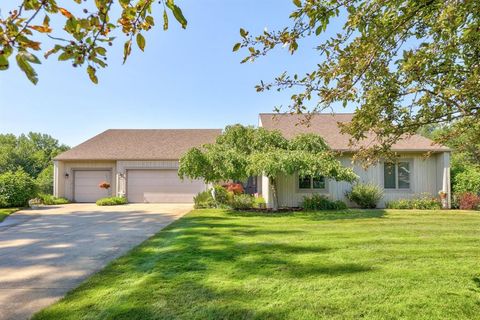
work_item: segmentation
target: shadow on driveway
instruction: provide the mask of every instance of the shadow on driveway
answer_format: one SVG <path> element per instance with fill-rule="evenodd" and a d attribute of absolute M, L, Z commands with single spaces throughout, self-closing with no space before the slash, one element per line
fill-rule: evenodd
<path fill-rule="evenodd" d="M 35 312 L 61 298 L 66 292 L 75 287 L 91 274 L 99 270 L 113 259 L 123 254 L 193 208 L 187 204 L 135 204 L 111 207 L 99 207 L 93 204 L 70 204 L 59 206 L 52 206 L 37 210 L 26 210 L 20 211 L 7 218 L 0 226 L 0 319 L 27 319 Z"/>

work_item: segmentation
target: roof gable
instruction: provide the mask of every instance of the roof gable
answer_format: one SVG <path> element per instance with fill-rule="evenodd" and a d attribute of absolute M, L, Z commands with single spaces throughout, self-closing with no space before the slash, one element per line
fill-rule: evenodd
<path fill-rule="evenodd" d="M 342 151 L 354 151 L 363 146 L 368 146 L 373 144 L 375 140 L 373 135 L 368 136 L 355 147 L 349 146 L 349 140 L 350 136 L 341 133 L 337 123 L 347 123 L 351 121 L 353 117 L 353 113 L 338 113 L 334 114 L 328 113 L 321 113 L 313 114 L 308 124 L 301 124 L 302 120 L 305 121 L 305 115 L 297 114 L 281 114 L 263 113 L 259 115 L 261 126 L 267 129 L 280 131 L 285 138 L 290 139 L 301 133 L 315 133 L 323 137 L 326 142 L 333 150 Z M 435 143 L 431 140 L 419 135 L 414 135 L 400 140 L 391 147 L 393 151 L 415 152 L 442 151 L 449 151 L 450 149 L 444 146 Z"/>

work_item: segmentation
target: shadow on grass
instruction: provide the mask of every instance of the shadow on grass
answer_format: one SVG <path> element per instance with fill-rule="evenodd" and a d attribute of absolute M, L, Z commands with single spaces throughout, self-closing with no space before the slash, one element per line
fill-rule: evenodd
<path fill-rule="evenodd" d="M 304 285 L 309 278 L 345 276 L 374 271 L 373 267 L 352 262 L 347 263 L 329 262 L 326 255 L 337 249 L 323 245 L 316 241 L 302 241 L 296 233 L 308 234 L 309 228 L 301 229 L 293 223 L 289 225 L 278 221 L 271 226 L 245 219 L 240 219 L 239 215 L 248 213 L 219 211 L 195 213 L 186 216 L 168 227 L 127 255 L 116 260 L 67 296 L 64 300 L 38 314 L 34 319 L 105 318 L 114 319 L 280 319 L 293 318 L 296 311 L 288 302 L 290 286 Z M 341 311 L 330 305 L 319 305 L 313 312 L 341 315 Z M 312 214 L 303 212 L 293 214 L 307 217 Z M 279 300 L 272 305 L 272 300 Z"/>
<path fill-rule="evenodd" d="M 248 217 L 266 217 L 270 218 L 295 217 L 316 220 L 332 220 L 355 219 L 384 218 L 386 211 L 382 209 L 347 209 L 345 210 L 335 210 L 313 211 L 278 212 L 262 212 L 240 211 L 231 210 L 226 212 L 229 216 Z"/>

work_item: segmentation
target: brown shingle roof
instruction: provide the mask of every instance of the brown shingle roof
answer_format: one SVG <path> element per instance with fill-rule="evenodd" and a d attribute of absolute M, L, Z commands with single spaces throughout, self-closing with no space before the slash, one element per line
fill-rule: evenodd
<path fill-rule="evenodd" d="M 187 151 L 193 147 L 208 143 L 214 142 L 217 136 L 221 134 L 222 129 L 111 129 L 97 135 L 81 144 L 57 156 L 54 160 L 177 160 Z"/>
<path fill-rule="evenodd" d="M 351 121 L 353 114 L 349 113 L 341 113 L 333 114 L 321 113 L 312 115 L 308 126 L 304 124 L 300 124 L 301 120 L 305 120 L 305 115 L 287 114 L 277 114 L 265 113 L 259 115 L 262 126 L 267 129 L 272 130 L 279 130 L 287 140 L 301 133 L 316 133 L 323 137 L 327 143 L 333 150 L 342 151 L 355 151 L 356 148 L 349 145 L 349 136 L 341 134 L 337 122 L 343 123 Z M 400 140 L 392 146 L 392 150 L 397 151 L 406 151 L 419 152 L 424 151 L 449 151 L 449 148 L 434 143 L 430 140 L 420 135 L 414 135 Z M 360 142 L 364 146 L 370 145 L 374 140 L 373 135 Z"/>

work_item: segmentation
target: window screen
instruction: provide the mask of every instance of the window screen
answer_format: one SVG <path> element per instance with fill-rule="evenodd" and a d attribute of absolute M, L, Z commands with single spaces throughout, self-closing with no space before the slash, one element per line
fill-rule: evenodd
<path fill-rule="evenodd" d="M 299 189 L 310 189 L 311 187 L 311 178 L 310 176 L 306 176 L 304 177 L 299 177 Z"/>
<path fill-rule="evenodd" d="M 313 177 L 313 189 L 324 189 L 325 187 L 325 178 L 322 176 L 318 176 L 320 177 Z"/>
<path fill-rule="evenodd" d="M 385 163 L 384 168 L 384 188 L 387 189 L 395 189 L 396 187 L 396 179 L 395 174 L 396 176 L 395 169 L 395 164 L 389 164 Z"/>
<path fill-rule="evenodd" d="M 401 189 L 409 189 L 410 187 L 410 169 L 409 162 L 398 162 L 398 188 Z"/>

